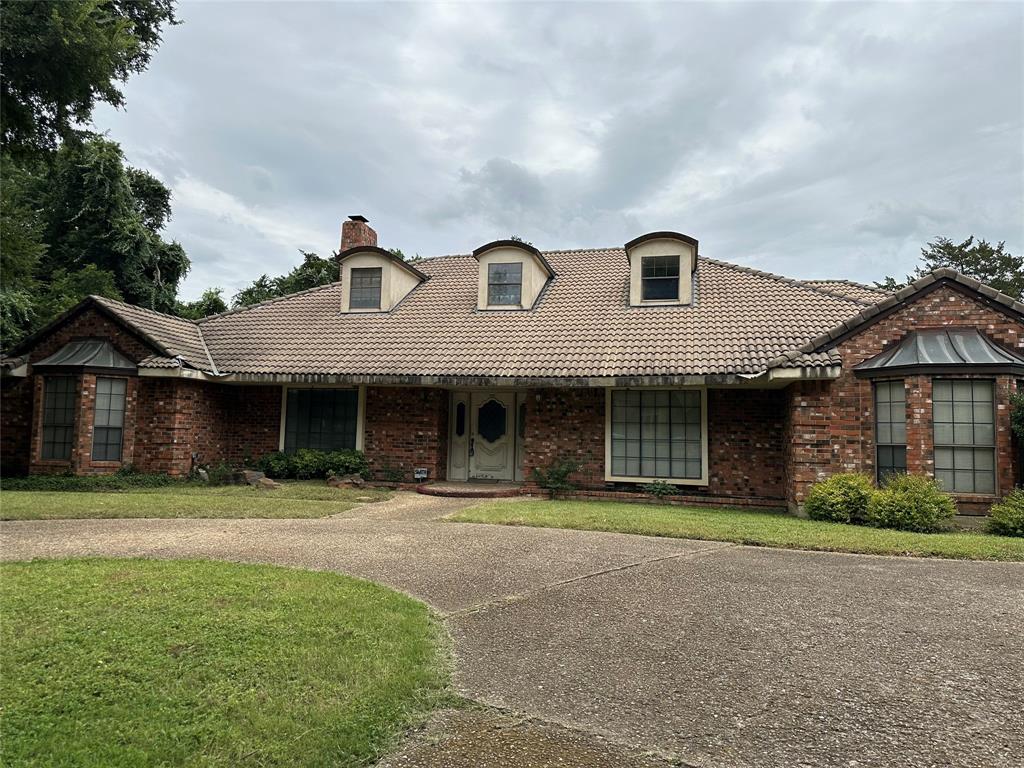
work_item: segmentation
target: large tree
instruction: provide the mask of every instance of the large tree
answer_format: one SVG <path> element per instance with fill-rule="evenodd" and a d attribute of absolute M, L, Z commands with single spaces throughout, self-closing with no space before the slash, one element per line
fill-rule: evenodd
<path fill-rule="evenodd" d="M 316 253 L 299 250 L 303 257 L 303 262 L 284 275 L 272 278 L 264 274 L 233 296 L 232 303 L 234 307 L 246 306 L 334 282 L 338 279 L 338 266 L 334 256 L 330 258 L 321 258 Z"/>
<path fill-rule="evenodd" d="M 994 245 L 983 239 L 976 241 L 973 235 L 958 243 L 946 237 L 939 237 L 921 250 L 921 265 L 917 266 L 913 275 L 908 275 L 905 281 L 901 282 L 890 276 L 875 285 L 891 291 L 896 291 L 917 279 L 939 268 L 950 268 L 989 285 L 999 291 L 1017 299 L 1024 298 L 1024 256 L 1017 256 L 1007 252 L 1003 241 Z"/>
<path fill-rule="evenodd" d="M 161 27 L 177 23 L 174 0 L 33 0 L 29 2 L 9 2 L 2 2 L 2 27 L 0 31 L 0 58 L 3 67 L 0 82 L 0 149 L 15 154 L 54 150 L 59 142 L 69 140 L 79 128 L 88 124 L 97 101 L 120 107 L 124 102 L 121 85 L 132 74 L 144 70 L 161 40 Z"/>

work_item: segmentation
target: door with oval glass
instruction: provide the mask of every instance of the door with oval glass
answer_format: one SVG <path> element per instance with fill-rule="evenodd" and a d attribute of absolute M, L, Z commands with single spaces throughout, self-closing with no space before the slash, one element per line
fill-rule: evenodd
<path fill-rule="evenodd" d="M 469 479 L 512 480 L 514 475 L 515 444 L 513 422 L 515 411 L 515 395 L 511 392 L 485 392 L 471 393 L 471 420 L 469 455 Z"/>

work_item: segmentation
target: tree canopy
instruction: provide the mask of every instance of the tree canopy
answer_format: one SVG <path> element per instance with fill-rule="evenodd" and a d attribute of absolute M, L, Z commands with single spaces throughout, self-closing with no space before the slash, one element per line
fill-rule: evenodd
<path fill-rule="evenodd" d="M 35 2 L 4 3 L 0 42 L 0 229 L 0 343 L 5 349 L 91 293 L 124 300 L 163 311 L 175 311 L 177 288 L 191 265 L 180 243 L 165 241 L 160 234 L 171 215 L 171 191 L 149 172 L 128 166 L 117 142 L 87 130 L 95 105 L 100 102 L 123 106 L 122 83 L 132 74 L 145 68 L 159 43 L 163 26 L 177 23 L 174 0 L 39 0 Z"/>
<path fill-rule="evenodd" d="M 946 237 L 938 237 L 921 250 L 921 264 L 902 282 L 890 276 L 875 285 L 891 291 L 895 291 L 939 268 L 950 268 L 984 283 L 1016 299 L 1024 298 L 1024 256 L 1016 256 L 1006 251 L 1005 242 L 1001 241 L 995 245 L 983 239 L 976 240 L 973 235 L 958 243 Z"/>
<path fill-rule="evenodd" d="M 232 302 L 233 307 L 247 306 L 271 299 L 335 282 L 338 278 L 338 266 L 335 258 L 336 254 L 329 258 L 321 258 L 316 253 L 299 250 L 303 257 L 303 262 L 284 275 L 272 278 L 264 273 L 246 287 L 234 295 Z"/>

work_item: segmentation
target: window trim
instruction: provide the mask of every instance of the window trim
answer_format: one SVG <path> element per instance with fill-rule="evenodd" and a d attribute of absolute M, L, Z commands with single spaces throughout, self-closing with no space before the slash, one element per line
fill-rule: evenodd
<path fill-rule="evenodd" d="M 348 271 L 349 282 L 348 291 L 348 310 L 351 312 L 380 312 L 383 308 L 385 275 L 383 266 L 365 266 L 363 267 L 350 267 Z M 379 273 L 379 280 L 377 300 L 376 306 L 354 306 L 352 301 L 353 297 L 354 281 L 355 272 L 365 272 L 367 271 L 375 271 Z"/>
<path fill-rule="evenodd" d="M 645 483 L 662 482 L 673 485 L 688 486 L 707 486 L 709 482 L 708 388 L 708 387 L 605 387 L 605 436 L 604 478 L 605 482 L 635 483 Z M 681 478 L 616 476 L 612 474 L 612 392 L 635 390 L 643 391 L 664 390 L 695 390 L 700 392 L 701 414 L 701 465 L 702 473 L 700 478 Z"/>
<path fill-rule="evenodd" d="M 683 274 L 682 254 L 651 254 L 646 256 L 640 255 L 639 296 L 642 305 L 677 305 L 681 303 L 682 287 L 681 283 Z M 651 259 L 664 259 L 666 258 L 675 258 L 677 267 L 676 284 L 676 294 L 674 298 L 649 299 L 644 297 L 646 280 L 662 280 L 667 281 L 672 276 L 645 278 L 643 274 L 644 262 Z"/>
<path fill-rule="evenodd" d="M 332 385 L 318 385 L 302 384 L 290 385 L 286 384 L 281 387 L 278 451 L 284 452 L 285 446 L 287 415 L 287 407 L 288 393 L 290 389 L 337 389 L 350 390 L 355 389 L 357 393 L 357 404 L 355 450 L 364 451 L 366 386 L 351 387 Z"/>
<path fill-rule="evenodd" d="M 880 485 L 884 479 L 881 475 L 881 463 L 879 459 L 879 449 L 883 447 L 892 448 L 901 446 L 904 450 L 904 463 L 906 463 L 908 444 L 906 438 L 903 443 L 887 442 L 883 443 L 879 440 L 878 399 L 878 386 L 882 384 L 889 385 L 896 383 L 901 384 L 903 389 L 903 411 L 904 433 L 906 437 L 908 407 L 907 396 L 907 383 L 905 378 L 880 378 L 872 382 L 872 424 L 874 448 L 874 470 L 875 482 Z M 892 399 L 888 401 L 891 407 Z M 907 473 L 906 467 L 903 473 Z M 890 424 L 895 423 L 890 420 Z"/>
<path fill-rule="evenodd" d="M 486 299 L 488 308 L 506 308 L 519 309 L 523 308 L 523 297 L 525 266 L 522 261 L 500 262 L 495 261 L 486 263 Z M 497 285 L 499 286 L 512 285 L 518 285 L 519 289 L 519 302 L 497 303 L 491 301 L 491 293 L 492 287 Z M 496 283 L 492 282 L 491 275 L 492 268 L 497 267 L 510 267 L 514 266 L 519 266 L 519 283 Z"/>
<path fill-rule="evenodd" d="M 991 492 L 981 491 L 967 491 L 942 488 L 955 497 L 973 497 L 996 498 L 999 494 L 999 472 L 998 389 L 998 379 L 985 376 L 960 376 L 938 375 L 930 378 L 931 390 L 931 420 L 932 476 L 938 482 L 937 473 L 936 453 L 939 448 L 952 449 L 991 450 L 993 458 L 992 469 L 993 488 Z M 937 381 L 960 382 L 986 382 L 991 385 L 992 397 L 991 401 L 993 437 L 991 445 L 938 443 L 935 438 L 935 408 L 934 388 Z M 975 422 L 972 411 L 972 434 Z M 956 425 L 955 421 L 949 423 Z M 972 469 L 972 474 L 976 471 Z"/>
<path fill-rule="evenodd" d="M 116 376 L 96 376 L 95 381 L 97 398 L 93 403 L 93 427 L 92 444 L 90 448 L 90 462 L 96 464 L 120 464 L 124 462 L 124 437 L 126 426 L 129 394 L 127 378 Z M 125 390 L 123 395 L 124 399 L 121 415 L 122 421 L 121 427 L 98 426 L 96 422 L 99 382 L 104 379 L 114 381 L 123 381 Z M 118 457 L 114 459 L 96 457 L 97 434 L 100 429 L 117 429 L 120 434 L 118 449 Z"/>
<path fill-rule="evenodd" d="M 46 464 L 66 465 L 70 464 L 75 452 L 77 425 L 79 416 L 80 398 L 79 391 L 81 384 L 80 377 L 70 374 L 58 373 L 60 374 L 44 374 L 42 378 L 42 393 L 39 416 L 39 462 Z M 46 419 L 46 401 L 48 388 L 53 380 L 58 378 L 70 380 L 71 412 L 71 421 L 67 423 L 47 424 Z M 71 434 L 68 443 L 68 457 L 45 456 L 45 431 L 47 427 L 69 429 Z"/>

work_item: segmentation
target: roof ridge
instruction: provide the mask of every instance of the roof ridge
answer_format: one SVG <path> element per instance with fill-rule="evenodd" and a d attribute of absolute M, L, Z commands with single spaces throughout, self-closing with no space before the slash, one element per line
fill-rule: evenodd
<path fill-rule="evenodd" d="M 734 264 L 705 256 L 698 256 L 698 260 L 701 260 L 738 271 L 756 275 L 797 287 L 836 299 L 862 306 L 872 306 L 874 302 L 855 298 L 841 293 L 810 285 L 804 281 L 746 266 Z"/>
<path fill-rule="evenodd" d="M 868 285 L 861 282 L 843 278 L 824 278 L 818 279 L 804 280 L 803 282 L 811 284 L 820 283 L 839 283 L 859 288 L 883 295 L 890 295 L 888 291 L 880 287 Z"/>
<path fill-rule="evenodd" d="M 199 327 L 208 321 L 254 309 L 286 300 L 299 296 L 309 294 L 339 285 L 341 281 L 336 281 L 280 296 L 274 297 L 252 304 L 233 308 L 222 312 L 209 315 L 193 322 Z"/>
<path fill-rule="evenodd" d="M 158 311 L 139 305 L 133 304 L 120 300 L 113 299 L 89 293 L 88 297 L 103 303 L 115 304 L 124 307 L 165 318 L 183 322 L 193 325 L 198 325 L 196 320 Z"/>

